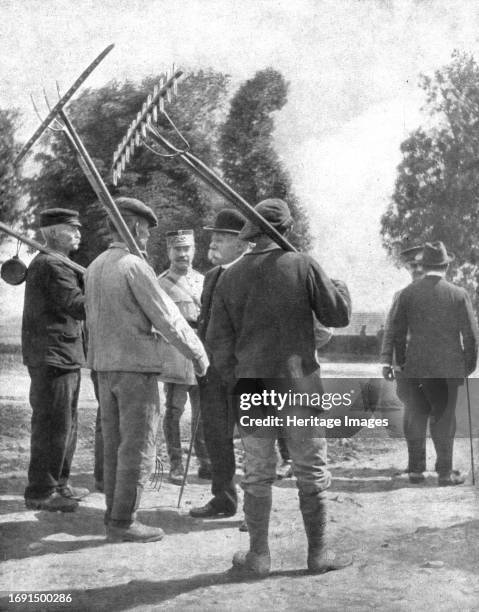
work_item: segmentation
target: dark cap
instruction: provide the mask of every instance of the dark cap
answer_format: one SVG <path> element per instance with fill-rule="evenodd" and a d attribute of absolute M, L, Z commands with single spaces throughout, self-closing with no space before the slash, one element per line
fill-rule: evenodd
<path fill-rule="evenodd" d="M 81 224 L 79 220 L 79 213 L 74 210 L 59 208 L 50 208 L 52 209 L 47 209 L 40 212 L 40 228 L 61 224 L 66 224 L 81 227 Z"/>
<path fill-rule="evenodd" d="M 216 216 L 213 226 L 204 227 L 203 229 L 216 232 L 222 233 L 239 234 L 245 225 L 246 219 L 241 213 L 234 209 L 223 209 Z"/>
<path fill-rule="evenodd" d="M 445 266 L 455 259 L 454 254 L 448 253 L 444 243 L 440 241 L 438 241 L 431 243 L 424 243 L 422 262 L 424 267 L 440 267 Z"/>
<path fill-rule="evenodd" d="M 166 232 L 167 246 L 194 246 L 194 231 L 191 229 L 187 229 L 183 230 L 179 230 Z"/>
<path fill-rule="evenodd" d="M 158 224 L 158 220 L 153 210 L 141 201 L 137 199 L 128 197 L 119 197 L 115 199 L 116 206 L 124 216 L 131 215 L 137 216 L 146 219 L 148 222 L 150 227 L 156 227 Z"/>
<path fill-rule="evenodd" d="M 293 221 L 288 205 L 282 200 L 278 198 L 270 198 L 262 201 L 255 206 L 255 210 L 260 214 L 281 234 L 285 233 L 292 225 Z M 238 237 L 243 240 L 249 240 L 263 233 L 263 230 L 249 220 L 247 220 Z"/>

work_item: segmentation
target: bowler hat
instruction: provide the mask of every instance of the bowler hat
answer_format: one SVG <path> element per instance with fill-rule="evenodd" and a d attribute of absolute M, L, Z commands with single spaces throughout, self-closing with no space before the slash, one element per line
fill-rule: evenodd
<path fill-rule="evenodd" d="M 50 208 L 40 212 L 40 227 L 42 228 L 60 224 L 66 224 L 81 227 L 81 224 L 79 220 L 79 213 L 75 210 L 59 208 Z"/>
<path fill-rule="evenodd" d="M 135 198 L 127 197 L 119 197 L 115 199 L 116 205 L 122 214 L 127 215 L 134 215 L 146 219 L 148 222 L 150 227 L 156 227 L 158 224 L 158 220 L 153 210 L 141 201 Z"/>
<path fill-rule="evenodd" d="M 257 212 L 276 229 L 279 233 L 283 234 L 292 226 L 293 222 L 288 205 L 282 200 L 278 198 L 270 198 L 262 201 L 255 206 L 255 211 Z M 238 237 L 243 240 L 249 240 L 263 233 L 263 230 L 248 219 Z"/>
<path fill-rule="evenodd" d="M 243 215 L 234 209 L 222 209 L 217 215 L 215 219 L 214 226 L 204 227 L 203 229 L 216 232 L 224 233 L 239 234 L 245 224 L 246 220 Z"/>
<path fill-rule="evenodd" d="M 423 267 L 442 267 L 453 261 L 455 257 L 453 253 L 448 253 L 444 243 L 439 241 L 431 243 L 428 242 L 424 244 L 422 260 Z"/>

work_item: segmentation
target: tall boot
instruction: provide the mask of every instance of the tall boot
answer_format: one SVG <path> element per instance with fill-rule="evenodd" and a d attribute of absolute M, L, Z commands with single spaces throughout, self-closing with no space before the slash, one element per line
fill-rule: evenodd
<path fill-rule="evenodd" d="M 268 543 L 268 533 L 269 523 L 272 501 L 272 495 L 270 490 L 268 495 L 263 497 L 256 497 L 247 492 L 244 494 L 244 508 L 245 518 L 248 528 L 250 539 L 250 550 L 247 552 L 236 552 L 233 558 L 233 567 L 252 576 L 261 577 L 269 574 L 271 565 L 270 553 Z"/>
<path fill-rule="evenodd" d="M 323 493 L 315 493 L 307 495 L 301 492 L 299 494 L 301 511 L 308 541 L 308 552 L 307 565 L 309 570 L 314 573 L 323 573 L 344 568 L 352 563 L 352 558 L 348 555 L 337 555 L 333 551 L 326 549 L 326 535 L 327 513 L 326 500 Z"/>

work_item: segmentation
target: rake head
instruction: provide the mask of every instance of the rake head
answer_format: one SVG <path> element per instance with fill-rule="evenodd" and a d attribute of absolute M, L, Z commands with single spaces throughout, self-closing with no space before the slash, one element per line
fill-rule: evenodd
<path fill-rule="evenodd" d="M 152 93 L 146 99 L 136 117 L 131 123 L 125 136 L 117 148 L 113 156 L 113 182 L 116 186 L 126 168 L 136 150 L 144 141 L 150 128 L 157 124 L 159 114 L 165 113 L 165 100 L 170 103 L 173 95 L 177 94 L 178 82 L 184 71 L 176 70 L 174 65 L 172 68 L 171 77 L 168 71 L 165 77 L 160 78 Z"/>

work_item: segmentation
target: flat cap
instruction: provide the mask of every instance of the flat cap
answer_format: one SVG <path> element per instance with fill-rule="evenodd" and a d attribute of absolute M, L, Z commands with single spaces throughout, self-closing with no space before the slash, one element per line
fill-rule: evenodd
<path fill-rule="evenodd" d="M 134 215 L 146 219 L 148 222 L 150 227 L 156 227 L 158 224 L 158 220 L 153 210 L 141 201 L 135 198 L 127 197 L 119 197 L 114 200 L 118 208 L 123 215 Z"/>
<path fill-rule="evenodd" d="M 246 219 L 241 213 L 234 209 L 228 209 L 224 209 L 219 212 L 216 217 L 213 226 L 204 227 L 203 229 L 216 232 L 222 233 L 239 234 L 245 225 Z"/>
<path fill-rule="evenodd" d="M 181 230 L 170 231 L 166 233 L 167 245 L 170 246 L 189 246 L 194 245 L 194 231 L 191 229 L 187 229 Z"/>
<path fill-rule="evenodd" d="M 60 224 L 66 224 L 81 227 L 81 224 L 79 220 L 79 213 L 74 210 L 59 208 L 50 208 L 40 212 L 40 227 L 47 227 Z"/>
<path fill-rule="evenodd" d="M 270 198 L 262 201 L 255 206 L 255 210 L 281 234 L 285 233 L 292 225 L 293 221 L 288 205 L 282 200 L 278 198 Z M 243 240 L 249 240 L 263 233 L 263 230 L 261 229 L 251 221 L 247 220 L 238 237 Z"/>

